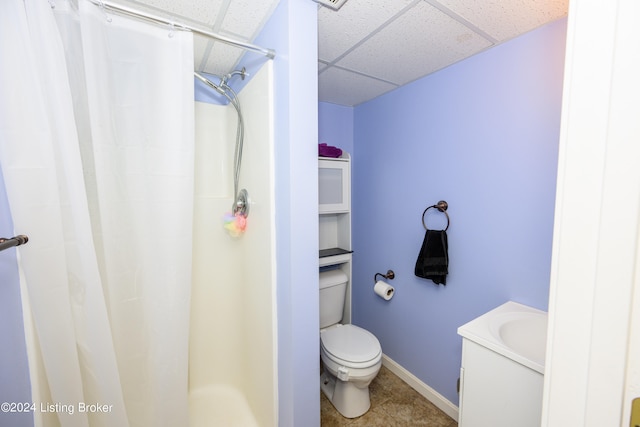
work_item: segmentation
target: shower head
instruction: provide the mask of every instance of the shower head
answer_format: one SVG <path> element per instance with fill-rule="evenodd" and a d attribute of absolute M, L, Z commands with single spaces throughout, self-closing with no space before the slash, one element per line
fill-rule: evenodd
<path fill-rule="evenodd" d="M 227 96 L 226 92 L 219 86 L 215 84 L 197 72 L 194 71 L 194 74 L 196 78 L 197 78 L 205 84 L 210 87 L 217 91 L 220 95 Z"/>
<path fill-rule="evenodd" d="M 312 0 L 335 11 L 339 10 L 344 4 L 348 0 Z"/>

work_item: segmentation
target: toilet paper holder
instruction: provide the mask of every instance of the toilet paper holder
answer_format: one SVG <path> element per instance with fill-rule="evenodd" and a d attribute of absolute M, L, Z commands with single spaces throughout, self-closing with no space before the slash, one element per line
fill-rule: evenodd
<path fill-rule="evenodd" d="M 374 276 L 374 283 L 376 283 L 378 279 L 378 276 L 381 276 L 387 279 L 391 280 L 395 278 L 395 272 L 394 274 L 393 270 L 388 270 L 386 274 L 378 273 L 377 272 Z"/>

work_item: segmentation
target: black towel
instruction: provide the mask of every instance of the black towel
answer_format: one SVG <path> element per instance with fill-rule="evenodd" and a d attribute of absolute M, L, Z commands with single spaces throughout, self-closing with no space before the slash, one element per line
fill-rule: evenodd
<path fill-rule="evenodd" d="M 447 235 L 444 230 L 427 230 L 423 242 L 415 267 L 415 275 L 422 278 L 430 279 L 436 284 L 441 284 L 446 285 L 446 276 L 448 273 L 448 244 Z"/>

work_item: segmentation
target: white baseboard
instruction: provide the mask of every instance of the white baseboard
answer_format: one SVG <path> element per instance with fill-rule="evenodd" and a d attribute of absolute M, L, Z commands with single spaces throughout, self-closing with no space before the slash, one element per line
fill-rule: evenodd
<path fill-rule="evenodd" d="M 406 383 L 450 417 L 457 421 L 458 421 L 458 407 L 448 400 L 443 396 L 423 382 L 410 372 L 383 353 L 382 364 Z"/>

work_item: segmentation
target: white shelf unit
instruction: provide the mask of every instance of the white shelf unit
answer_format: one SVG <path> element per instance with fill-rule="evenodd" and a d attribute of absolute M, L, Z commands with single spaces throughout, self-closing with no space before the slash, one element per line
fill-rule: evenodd
<path fill-rule="evenodd" d="M 351 323 L 352 248 L 351 235 L 351 164 L 349 154 L 343 153 L 342 158 L 332 158 L 320 157 L 318 162 L 319 184 L 319 267 L 324 268 L 339 268 L 348 276 L 345 305 L 342 323 Z"/>

